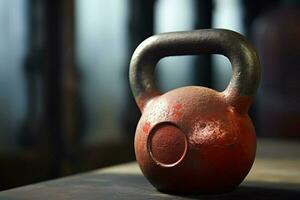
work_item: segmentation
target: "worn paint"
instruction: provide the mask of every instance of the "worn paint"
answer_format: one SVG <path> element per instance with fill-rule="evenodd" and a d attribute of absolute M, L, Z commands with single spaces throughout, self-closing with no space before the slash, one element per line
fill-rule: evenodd
<path fill-rule="evenodd" d="M 182 117 L 183 113 L 181 110 L 182 110 L 182 104 L 178 103 L 176 103 L 173 107 L 173 111 L 172 116 L 174 121 L 175 119 L 175 121 L 180 119 Z"/>
<path fill-rule="evenodd" d="M 143 127 L 143 132 L 145 133 L 149 133 L 150 127 L 151 126 L 149 122 L 146 122 Z"/>

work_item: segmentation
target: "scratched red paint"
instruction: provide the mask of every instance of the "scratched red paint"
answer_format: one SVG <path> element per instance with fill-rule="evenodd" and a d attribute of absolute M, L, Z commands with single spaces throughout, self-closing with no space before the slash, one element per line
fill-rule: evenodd
<path fill-rule="evenodd" d="M 181 118 L 182 114 L 181 112 L 174 112 L 173 115 L 174 120 L 177 120 Z"/>
<path fill-rule="evenodd" d="M 178 103 L 174 105 L 173 110 L 174 110 L 172 114 L 173 118 L 175 121 L 179 120 L 182 116 L 183 113 L 181 112 L 182 106 L 182 104 Z"/>
<path fill-rule="evenodd" d="M 176 105 L 175 103 L 174 109 L 177 110 L 181 110 L 182 108 L 182 104 L 178 103 Z"/>
<path fill-rule="evenodd" d="M 143 131 L 144 133 L 148 133 L 150 129 L 150 125 L 151 126 L 149 122 L 146 122 L 143 127 Z"/>

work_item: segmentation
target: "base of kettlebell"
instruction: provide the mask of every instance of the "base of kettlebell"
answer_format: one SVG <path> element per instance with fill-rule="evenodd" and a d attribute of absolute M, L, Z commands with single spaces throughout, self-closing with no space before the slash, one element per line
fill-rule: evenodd
<path fill-rule="evenodd" d="M 173 195 L 220 195 L 230 193 L 234 191 L 237 187 L 233 188 L 227 189 L 229 188 L 227 188 L 223 190 L 212 191 L 202 190 L 183 190 L 177 189 L 179 190 L 173 189 L 160 189 L 156 188 L 156 190 L 162 193 Z"/>

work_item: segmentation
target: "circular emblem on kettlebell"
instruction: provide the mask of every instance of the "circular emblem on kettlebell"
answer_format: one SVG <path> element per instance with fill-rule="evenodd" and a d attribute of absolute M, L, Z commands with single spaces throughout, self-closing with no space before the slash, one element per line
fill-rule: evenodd
<path fill-rule="evenodd" d="M 154 126 L 150 131 L 147 143 L 148 151 L 151 157 L 159 166 L 166 167 L 172 167 L 176 165 L 182 161 L 186 154 L 187 150 L 188 142 L 187 144 L 187 139 L 183 131 L 176 125 L 170 122 L 163 122 Z"/>

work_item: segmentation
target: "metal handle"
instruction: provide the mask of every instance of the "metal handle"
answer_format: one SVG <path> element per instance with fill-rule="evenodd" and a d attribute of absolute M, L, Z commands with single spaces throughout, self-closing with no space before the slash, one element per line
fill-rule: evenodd
<path fill-rule="evenodd" d="M 154 81 L 154 69 L 157 63 L 161 58 L 169 56 L 186 55 L 194 55 L 206 53 L 211 54 L 221 54 L 228 57 L 232 65 L 232 79 L 224 92 L 225 96 L 229 96 L 230 101 L 235 101 L 239 96 L 253 97 L 256 92 L 260 78 L 260 67 L 258 58 L 254 49 L 250 43 L 240 34 L 229 30 L 221 29 L 203 29 L 193 31 L 165 33 L 153 36 L 147 39 L 140 44 L 135 51 L 131 59 L 129 75 L 131 88 L 136 101 L 141 111 L 142 111 L 147 102 L 154 97 L 161 94 Z"/>

